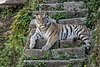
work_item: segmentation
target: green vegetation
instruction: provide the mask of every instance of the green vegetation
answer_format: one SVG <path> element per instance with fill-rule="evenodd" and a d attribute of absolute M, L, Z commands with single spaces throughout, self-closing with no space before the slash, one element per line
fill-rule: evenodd
<path fill-rule="evenodd" d="M 68 48 L 69 46 L 70 45 L 63 44 L 62 47 L 64 48 Z"/>
<path fill-rule="evenodd" d="M 70 0 L 58 0 L 59 4 L 60 3 L 68 2 Z"/>
<path fill-rule="evenodd" d="M 86 24 L 87 27 L 92 28 L 94 27 L 98 19 L 99 19 L 100 13 L 97 12 L 98 8 L 99 8 L 100 4 L 98 0 L 93 0 L 87 1 L 89 0 L 83 0 L 88 4 L 86 5 L 89 10 L 89 12 L 86 17 L 88 18 Z M 93 15 L 94 12 L 96 16 Z"/>
<path fill-rule="evenodd" d="M 82 0 L 85 1 L 87 4 L 87 6 L 89 10 L 89 14 L 87 16 L 87 24 L 86 22 L 87 27 L 88 27 L 94 30 L 93 33 L 93 40 L 91 45 L 93 50 L 92 50 L 90 55 L 88 56 L 89 60 L 88 58 L 89 62 L 87 66 L 88 67 L 99 67 L 100 65 L 100 56 L 99 51 L 100 53 L 100 48 L 96 48 L 99 47 L 100 47 L 100 34 L 99 36 L 100 30 L 100 26 L 99 28 L 100 24 L 100 12 L 98 12 L 98 9 L 99 7 L 100 9 L 99 5 L 100 7 L 100 3 L 99 0 L 93 0 L 87 1 L 89 0 Z"/>
<path fill-rule="evenodd" d="M 43 62 L 37 62 L 36 65 L 36 67 L 47 67 L 47 65 Z"/>
<path fill-rule="evenodd" d="M 68 65 L 68 67 L 73 67 L 74 62 L 72 61 L 70 61 Z"/>
<path fill-rule="evenodd" d="M 40 60 L 38 59 L 42 60 L 45 59 L 43 60 L 47 60 L 54 59 L 53 54 L 52 56 L 51 52 L 48 52 L 47 55 L 45 55 L 41 57 L 34 56 L 28 57 L 24 57 L 23 60 Z"/>
<path fill-rule="evenodd" d="M 94 29 L 95 25 L 97 21 L 100 17 L 99 18 L 100 14 L 100 13 L 96 13 L 94 17 L 93 14 L 91 14 L 89 15 L 88 13 L 86 17 L 88 18 L 86 24 L 86 26 L 92 29 Z"/>
<path fill-rule="evenodd" d="M 68 17 L 66 13 L 57 13 L 59 12 L 52 14 L 51 17 L 56 20 L 65 19 L 69 18 Z"/>
<path fill-rule="evenodd" d="M 33 17 L 31 16 L 33 11 L 36 10 L 38 10 L 39 2 L 36 2 L 36 0 L 28 0 L 30 5 L 26 6 L 25 8 L 21 9 L 18 8 L 17 10 L 11 9 L 6 9 L 8 8 L 1 10 L 0 11 L 0 19 L 4 19 L 5 20 L 15 15 L 15 19 L 11 26 L 12 29 L 11 34 L 9 37 L 9 39 L 6 43 L 5 41 L 5 46 L 0 45 L 0 48 L 3 48 L 1 49 L 0 50 L 0 66 L 3 67 L 23 67 L 23 66 L 25 67 L 32 67 L 32 65 L 31 64 L 27 64 L 24 66 L 23 61 L 23 60 L 28 59 L 45 59 L 49 60 L 50 59 L 63 60 L 63 59 L 67 60 L 71 58 L 74 58 L 75 59 L 80 57 L 75 57 L 74 55 L 70 56 L 70 57 L 65 54 L 61 52 L 58 52 L 59 56 L 60 54 L 59 58 L 55 58 L 51 55 L 50 51 L 47 55 L 45 55 L 42 57 L 37 57 L 35 56 L 27 58 L 28 57 L 24 57 L 24 53 L 26 48 L 25 47 L 24 49 L 27 38 L 27 36 L 30 30 L 29 29 L 29 24 Z M 100 13 L 98 12 L 97 11 L 99 7 L 100 3 L 99 4 L 99 0 L 93 0 L 87 1 L 89 0 L 83 0 L 86 2 L 89 9 L 89 14 L 87 16 L 87 24 L 86 22 L 87 27 L 94 29 L 92 28 L 96 29 L 95 30 L 93 34 L 93 39 L 94 37 L 92 45 L 93 47 L 97 47 L 100 46 L 100 34 L 99 36 L 100 30 L 99 31 L 100 27 L 100 22 L 97 23 L 97 19 L 98 21 L 100 17 Z M 93 49 L 95 50 L 91 52 L 91 56 L 89 56 L 89 62 L 88 67 L 93 67 L 91 66 L 98 67 L 100 66 L 99 62 L 100 64 L 100 56 L 99 51 L 100 53 L 100 48 L 95 48 L 97 49 Z M 52 18 L 58 20 L 63 19 L 67 19 L 68 17 L 66 13 L 56 13 L 52 15 Z M 42 67 L 40 66 L 46 67 L 46 64 L 43 62 L 38 62 L 37 65 L 37 67 Z M 74 62 L 69 62 L 68 67 L 73 67 Z M 63 1 L 58 0 L 61 2 L 67 1 L 69 0 L 61 0 Z M 95 13 L 95 17 L 93 14 L 91 13 Z M 1 33 L 4 30 L 0 30 Z M 31 7 L 32 7 L 32 9 L 28 9 Z M 2 39 L 2 38 L 0 39 L 1 41 Z M 43 1 L 46 2 L 45 0 Z M 57 10 L 59 9 L 54 9 Z M 66 47 L 68 46 L 63 46 Z M 17 12 L 18 10 L 18 14 Z M 98 23 L 98 27 L 97 25 Z M 77 15 L 76 16 L 77 18 Z"/>
<path fill-rule="evenodd" d="M 37 62 L 36 65 L 36 67 L 49 67 L 43 62 Z M 23 67 L 33 67 L 33 64 L 29 63 L 25 63 Z"/>
<path fill-rule="evenodd" d="M 2 29 L 0 29 L 0 33 L 3 32 L 5 31 Z"/>
<path fill-rule="evenodd" d="M 23 67 L 23 57 L 25 50 L 25 46 L 24 48 L 27 39 L 27 35 L 29 32 L 29 24 L 32 19 L 32 15 L 33 9 L 29 9 L 28 7 L 26 8 L 24 8 L 18 11 L 17 15 L 14 17 L 15 19 L 12 24 L 11 27 L 12 28 L 11 35 L 10 34 L 9 39 L 5 44 L 4 48 L 0 50 L 0 66 L 3 67 L 1 66 L 8 67 L 18 67 L 16 66 L 21 67 Z M 8 12 L 10 12 L 9 9 Z M 8 18 L 8 15 L 7 16 Z"/>
<path fill-rule="evenodd" d="M 62 52 L 58 51 L 57 53 L 59 54 L 59 57 L 55 59 L 58 60 L 66 60 L 73 59 L 77 59 L 81 57 L 75 57 L 75 55 L 74 54 L 70 56 L 68 56 Z"/>
<path fill-rule="evenodd" d="M 54 58 L 50 51 L 46 54 L 48 55 L 44 55 L 42 58 L 47 60 L 52 59 Z"/>
<path fill-rule="evenodd" d="M 98 25 L 95 25 L 94 29 L 95 27 L 95 29 L 93 33 L 93 38 L 94 38 L 92 43 L 93 51 L 92 49 L 91 53 L 89 57 L 88 55 L 89 61 L 88 67 L 95 66 L 95 67 L 99 67 L 100 66 L 99 62 L 100 64 L 100 53 L 99 55 L 100 51 L 100 47 L 99 49 L 100 45 L 100 33 L 99 35 L 100 31 L 99 28 L 100 30 L 100 21 L 96 24 Z"/>
<path fill-rule="evenodd" d="M 33 64 L 29 63 L 25 63 L 23 67 L 33 67 Z"/>
<path fill-rule="evenodd" d="M 21 6 L 15 9 L 13 8 L 14 9 L 10 8 L 11 9 L 5 8 L 0 10 L 0 19 L 6 20 L 7 19 L 12 17 L 16 15 L 19 10 L 22 9 L 23 6 Z"/>
<path fill-rule="evenodd" d="M 23 61 L 24 60 L 39 60 L 41 58 L 36 56 L 32 56 L 30 57 L 24 57 Z"/>
<path fill-rule="evenodd" d="M 56 11 L 59 11 L 64 10 L 63 6 L 62 8 L 55 8 L 52 10 Z"/>
<path fill-rule="evenodd" d="M 79 59 L 81 57 L 75 57 L 75 55 L 74 54 L 68 57 L 65 53 L 59 51 L 57 52 L 59 55 L 59 57 L 58 58 L 54 58 L 54 57 L 51 53 L 51 51 L 47 53 L 48 54 L 41 57 L 34 56 L 28 57 L 23 57 L 23 60 L 51 60 L 49 59 L 58 60 L 64 60 L 75 59 Z"/>

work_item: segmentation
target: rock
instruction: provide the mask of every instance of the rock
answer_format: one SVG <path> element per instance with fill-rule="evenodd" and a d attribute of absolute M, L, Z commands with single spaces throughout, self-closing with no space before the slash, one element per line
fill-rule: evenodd
<path fill-rule="evenodd" d="M 68 11 L 73 10 L 80 10 L 80 7 L 83 6 L 84 2 L 77 2 L 71 1 L 73 2 L 64 2 L 63 5 L 65 10 L 70 10 Z"/>
<path fill-rule="evenodd" d="M 77 42 L 73 42 L 69 40 L 61 40 L 60 43 L 60 47 L 63 48 L 73 47 L 77 47 L 82 46 L 82 43 L 84 43 L 80 40 L 75 41 Z"/>
<path fill-rule="evenodd" d="M 33 65 L 32 67 L 36 67 L 36 66 L 38 62 L 46 64 L 47 67 L 70 67 L 68 66 L 75 67 L 81 67 L 80 63 L 83 63 L 84 59 L 72 59 L 68 60 L 24 60 L 24 64 L 28 65 L 26 64 L 29 63 Z M 74 62 L 75 63 L 70 63 L 70 62 Z M 70 64 L 72 65 L 69 65 Z"/>
<path fill-rule="evenodd" d="M 98 8 L 98 12 L 100 12 L 100 8 Z"/>
<path fill-rule="evenodd" d="M 7 36 L 11 34 L 11 30 L 8 31 L 3 33 L 3 36 Z"/>
<path fill-rule="evenodd" d="M 86 17 L 82 17 L 84 18 L 76 18 L 68 19 L 64 19 L 58 20 L 59 24 L 79 24 L 84 25 L 86 22 Z"/>
<path fill-rule="evenodd" d="M 6 25 L 0 22 L 0 28 L 2 28 Z"/>
<path fill-rule="evenodd" d="M 83 58 L 85 55 L 85 48 L 83 47 L 77 47 L 73 48 L 65 48 L 53 49 L 52 51 L 52 55 L 56 58 L 57 58 L 61 55 L 58 54 L 58 52 L 61 52 L 68 56 L 68 57 L 71 56 Z"/>
<path fill-rule="evenodd" d="M 41 4 L 40 3 L 39 8 L 40 12 L 42 10 L 49 10 L 47 9 L 51 10 L 58 9 L 62 7 L 62 3 L 57 3 L 53 4 Z"/>
<path fill-rule="evenodd" d="M 19 5 L 24 5 L 25 0 L 3 0 L 5 1 L 1 1 L 0 4 L 0 9 L 5 8 L 15 8 Z"/>
<path fill-rule="evenodd" d="M 84 58 L 85 54 L 85 48 L 83 47 L 78 47 L 76 48 L 61 48 L 48 50 L 36 49 L 26 49 L 25 54 L 24 54 L 26 57 L 35 56 L 41 57 L 45 55 L 47 55 L 47 54 L 50 50 L 51 54 L 52 56 L 53 54 L 54 58 L 58 58 L 60 55 L 59 56 L 58 51 L 63 53 L 67 55 L 67 56 L 71 56 L 74 55 L 76 57 Z"/>

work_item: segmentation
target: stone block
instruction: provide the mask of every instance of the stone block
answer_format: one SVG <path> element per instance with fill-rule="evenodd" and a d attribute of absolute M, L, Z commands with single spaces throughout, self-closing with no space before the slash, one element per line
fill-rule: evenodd
<path fill-rule="evenodd" d="M 98 9 L 98 12 L 100 12 L 100 6 Z"/>
<path fill-rule="evenodd" d="M 4 23 L 0 22 L 0 29 L 1 29 L 6 25 Z"/>
<path fill-rule="evenodd" d="M 80 40 L 78 40 L 75 42 L 68 40 L 61 40 L 60 43 L 60 47 L 63 48 L 73 47 L 77 47 L 81 46 L 83 42 Z"/>
<path fill-rule="evenodd" d="M 41 57 L 45 55 L 47 55 L 47 54 L 50 50 L 51 54 L 55 57 L 53 58 L 58 58 L 60 55 L 57 53 L 58 51 L 63 53 L 67 55 L 68 56 L 70 56 L 75 55 L 73 56 L 83 58 L 85 55 L 85 48 L 83 47 L 78 47 L 76 48 L 61 48 L 48 50 L 36 49 L 26 49 L 25 54 L 26 57 L 35 56 Z"/>
<path fill-rule="evenodd" d="M 66 48 L 54 49 L 52 51 L 52 55 L 56 58 L 57 58 L 61 55 L 58 54 L 58 52 L 62 52 L 63 53 L 69 57 L 70 56 L 80 57 L 81 58 L 85 56 L 85 48 L 81 47 L 77 47 L 75 48 Z"/>
<path fill-rule="evenodd" d="M 59 1 L 57 0 L 46 0 L 46 3 L 57 3 Z"/>
<path fill-rule="evenodd" d="M 62 0 L 64 1 L 58 0 L 46 0 L 46 3 L 50 3 L 48 4 L 52 3 L 50 4 L 55 3 L 59 3 L 69 1 L 81 1 L 79 0 Z"/>
<path fill-rule="evenodd" d="M 0 9 L 5 8 L 15 8 L 19 5 L 24 5 L 25 0 L 2 0 L 4 1 L 0 1 Z"/>
<path fill-rule="evenodd" d="M 45 55 L 48 55 L 46 54 L 50 51 L 47 50 L 37 49 L 28 49 L 26 50 L 24 55 L 27 57 L 34 56 L 41 57 Z"/>
<path fill-rule="evenodd" d="M 67 13 L 68 18 L 72 18 L 76 16 L 78 17 L 82 17 L 87 16 L 85 15 L 89 12 L 88 11 L 87 9 L 81 9 L 83 10 L 75 11 L 36 11 L 32 12 L 34 13 L 47 12 L 48 12 L 49 15 L 53 15 L 53 14 L 58 12 L 59 13 Z"/>
<path fill-rule="evenodd" d="M 58 20 L 58 23 L 61 24 L 77 24 L 84 25 L 86 22 L 86 17 L 82 17 L 84 18 L 76 18 L 68 19 L 64 19 Z"/>
<path fill-rule="evenodd" d="M 2 5 L 18 5 L 23 3 L 24 2 L 26 1 L 24 0 L 1 0 L 0 3 Z"/>
<path fill-rule="evenodd" d="M 73 59 L 71 60 L 24 60 L 24 65 L 25 63 L 29 63 L 33 64 L 33 67 L 36 67 L 36 63 L 38 62 L 42 63 L 40 62 L 44 62 L 47 66 L 48 67 L 68 67 L 68 65 L 70 62 L 74 62 L 73 65 L 73 67 L 82 67 L 79 65 L 81 64 L 79 63 L 84 61 L 84 59 L 74 59 L 76 60 Z"/>
<path fill-rule="evenodd" d="M 9 30 L 5 32 L 1 35 L 5 36 L 9 36 L 11 34 L 11 30 Z"/>
<path fill-rule="evenodd" d="M 80 7 L 84 5 L 84 2 L 80 1 L 82 2 L 77 2 L 71 1 L 73 2 L 65 2 L 63 3 L 64 9 L 69 11 L 74 10 L 80 10 Z"/>
<path fill-rule="evenodd" d="M 56 3 L 54 4 L 41 4 L 39 5 L 39 9 L 40 11 L 47 10 L 52 10 L 62 8 L 62 3 Z"/>

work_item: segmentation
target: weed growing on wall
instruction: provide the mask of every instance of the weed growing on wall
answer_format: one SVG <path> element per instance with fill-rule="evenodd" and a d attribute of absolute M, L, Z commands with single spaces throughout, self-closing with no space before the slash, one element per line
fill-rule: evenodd
<path fill-rule="evenodd" d="M 66 13 L 57 13 L 59 12 L 52 14 L 51 17 L 56 20 L 65 19 L 69 18 L 68 17 Z"/>
<path fill-rule="evenodd" d="M 92 47 L 93 45 L 91 53 L 88 57 L 90 59 L 88 60 L 89 62 L 87 66 L 88 67 L 99 67 L 100 65 L 100 53 L 99 55 L 100 49 L 97 47 L 100 47 L 100 38 L 99 40 L 100 36 L 99 34 L 100 30 L 100 27 L 99 29 L 100 23 L 99 25 L 100 21 L 100 13 L 98 11 L 99 6 L 100 8 L 100 4 L 99 0 L 82 0 L 85 1 L 87 4 L 87 6 L 89 10 L 89 12 L 87 16 L 87 22 L 86 23 L 87 27 L 91 28 L 93 31 L 93 35 L 92 33 L 93 37 L 92 45 L 91 45 Z M 98 23 L 98 21 L 99 21 L 99 22 Z"/>
<path fill-rule="evenodd" d="M 1 49 L 0 52 L 0 66 L 3 67 L 1 66 L 8 67 L 23 67 L 23 61 L 25 49 L 25 45 L 27 38 L 27 36 L 30 30 L 29 29 L 29 24 L 33 17 L 32 16 L 33 11 L 37 9 L 33 7 L 35 6 L 33 5 L 36 5 L 35 1 L 37 0 L 32 1 L 34 0 L 28 0 L 28 2 L 26 2 L 25 7 L 23 9 L 19 10 L 19 11 L 15 17 L 14 16 L 15 19 L 12 24 L 11 27 L 12 31 L 11 29 L 11 36 L 10 34 L 9 39 L 5 44 L 5 45 L 4 49 Z M 28 3 L 29 2 L 31 3 Z"/>
<path fill-rule="evenodd" d="M 22 9 L 23 6 L 19 6 L 19 7 L 15 9 L 16 8 L 9 8 L 11 9 L 7 8 L 0 9 L 0 19 L 5 20 L 12 17 L 16 15 L 19 10 Z"/>
<path fill-rule="evenodd" d="M 98 18 L 97 13 L 98 8 L 100 5 L 99 1 L 97 0 L 88 0 L 90 1 L 86 0 L 82 0 L 85 1 L 87 3 L 87 7 L 89 11 L 89 12 L 86 17 L 87 17 L 87 19 L 86 26 L 92 29 L 95 25 L 97 23 L 94 23 L 98 20 L 99 16 Z M 95 18 L 93 14 L 94 13 L 96 14 Z"/>
<path fill-rule="evenodd" d="M 29 24 L 32 19 L 31 14 L 32 14 L 32 10 L 28 9 L 22 9 L 24 10 L 20 10 L 19 13 L 14 17 L 16 18 L 12 24 L 11 27 L 12 29 L 10 37 L 9 35 L 9 39 L 5 44 L 5 48 L 1 51 L 0 52 L 1 55 L 0 58 L 1 56 L 0 61 L 1 61 L 0 64 L 2 66 L 7 66 L 11 67 L 12 66 L 16 66 L 17 62 L 15 62 L 19 60 L 18 59 L 20 56 L 21 54 L 22 56 L 25 49 L 24 46 L 26 42 L 27 38 L 26 35 L 29 31 L 28 30 Z"/>

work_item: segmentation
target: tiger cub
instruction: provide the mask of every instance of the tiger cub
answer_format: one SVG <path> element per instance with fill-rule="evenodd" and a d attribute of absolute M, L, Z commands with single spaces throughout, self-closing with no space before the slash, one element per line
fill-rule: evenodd
<path fill-rule="evenodd" d="M 84 26 L 71 24 L 63 24 L 65 25 L 61 24 L 58 24 L 53 21 L 55 20 L 52 20 L 50 16 L 46 13 L 44 12 L 40 12 L 42 13 L 39 13 L 35 15 L 36 17 L 35 21 L 36 25 L 36 30 L 35 34 L 31 37 L 30 42 L 30 49 L 34 48 L 36 44 L 36 40 L 44 38 L 46 41 L 47 39 L 47 41 L 46 45 L 42 47 L 43 50 L 47 50 L 51 48 L 57 40 L 61 40 L 72 39 L 76 37 L 81 39 L 81 40 L 85 42 L 87 49 L 89 45 L 90 47 L 90 30 Z"/>

